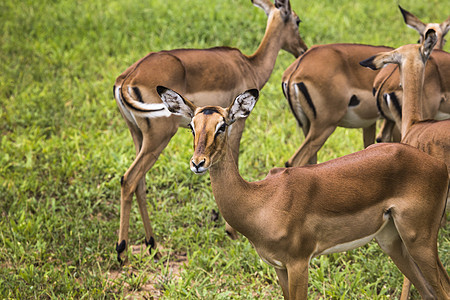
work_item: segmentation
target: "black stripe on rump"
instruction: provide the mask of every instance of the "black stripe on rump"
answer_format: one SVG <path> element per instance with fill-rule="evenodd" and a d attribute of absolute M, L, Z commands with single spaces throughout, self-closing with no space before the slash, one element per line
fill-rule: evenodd
<path fill-rule="evenodd" d="M 302 82 L 301 82 L 296 85 L 298 86 L 300 90 L 303 94 L 308 104 L 312 110 L 314 115 L 314 119 L 317 116 L 316 109 L 313 103 L 309 93 L 304 83 Z"/>
<path fill-rule="evenodd" d="M 144 103 L 143 98 L 142 100 L 142 95 L 138 87 L 132 87 L 133 91 L 136 95 L 138 101 L 142 103 Z"/>
<path fill-rule="evenodd" d="M 402 115 L 402 108 L 395 93 L 396 92 L 393 92 L 389 94 L 389 95 L 394 106 L 396 111 L 397 111 L 399 117 L 403 116 Z"/>

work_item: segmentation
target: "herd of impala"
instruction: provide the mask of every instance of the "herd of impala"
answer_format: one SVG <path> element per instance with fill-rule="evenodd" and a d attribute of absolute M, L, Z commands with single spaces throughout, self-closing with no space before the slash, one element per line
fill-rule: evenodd
<path fill-rule="evenodd" d="M 128 245 L 128 231 L 132 198 L 135 193 L 145 228 L 145 242 L 151 251 L 157 247 L 146 206 L 145 174 L 150 170 L 179 127 L 190 127 L 194 137 L 194 153 L 190 162 L 191 170 L 197 174 L 210 173 L 212 190 L 219 209 L 226 222 L 226 230 L 233 239 L 240 233 L 249 239 L 262 259 L 275 268 L 285 299 L 307 299 L 308 267 L 311 259 L 319 255 L 350 250 L 375 239 L 405 276 L 401 299 L 408 299 L 411 282 L 424 299 L 450 299 L 450 279 L 438 256 L 437 242 L 439 227 L 445 225 L 445 212 L 449 200 L 450 140 L 450 54 L 443 51 L 444 37 L 450 28 L 450 17 L 441 24 L 421 22 L 418 18 L 400 7 L 405 23 L 420 33 L 419 43 L 406 45 L 398 48 L 352 44 L 332 44 L 307 47 L 299 34 L 300 19 L 292 9 L 288 0 L 252 0 L 253 4 L 263 9 L 268 18 L 265 34 L 257 50 L 249 57 L 236 48 L 184 49 L 153 52 L 133 64 L 117 78 L 114 87 L 114 97 L 131 133 L 135 146 L 136 158 L 122 178 L 119 239 L 116 248 L 118 260 L 124 264 Z M 240 175 L 238 169 L 239 146 L 246 119 L 256 104 L 260 91 L 269 79 L 281 48 L 298 58 L 283 73 L 282 90 L 305 137 L 299 149 L 286 163 L 286 168 L 273 168 L 262 181 L 247 182 Z M 363 129 L 364 145 L 367 149 L 317 165 L 317 151 L 338 126 Z M 369 146 L 375 142 L 376 123 L 382 116 L 384 120 L 378 142 L 400 141 Z"/>

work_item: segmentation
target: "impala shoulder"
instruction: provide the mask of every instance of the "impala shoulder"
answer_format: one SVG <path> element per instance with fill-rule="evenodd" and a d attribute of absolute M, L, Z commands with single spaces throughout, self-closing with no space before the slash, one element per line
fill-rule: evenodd
<path fill-rule="evenodd" d="M 368 147 L 360 153 L 369 153 L 369 152 L 378 157 L 378 156 L 384 159 L 392 161 L 393 163 L 404 160 L 409 158 L 408 157 L 414 156 L 421 155 L 420 151 L 413 147 L 412 146 L 400 143 L 378 143 L 380 144 L 375 144 Z"/>

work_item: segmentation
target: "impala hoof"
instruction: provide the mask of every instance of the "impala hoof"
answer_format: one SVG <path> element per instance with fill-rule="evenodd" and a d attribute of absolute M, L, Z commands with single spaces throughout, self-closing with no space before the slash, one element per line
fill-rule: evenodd
<path fill-rule="evenodd" d="M 154 255 L 154 261 L 157 263 L 162 257 L 162 256 L 157 250 L 156 243 L 154 237 L 150 237 L 150 239 L 148 242 L 145 238 L 144 240 L 146 247 L 149 247 L 149 255 L 153 254 L 152 253 L 152 249 L 156 251 Z"/>
<path fill-rule="evenodd" d="M 288 168 L 293 166 L 287 161 L 286 163 L 285 161 L 285 167 Z"/>
<path fill-rule="evenodd" d="M 116 245 L 117 258 L 118 262 L 122 265 L 124 264 L 124 262 L 121 257 L 121 253 L 123 253 L 125 251 L 126 247 L 126 242 L 125 240 L 121 240 L 123 241 L 119 244 L 118 242 Z"/>
<path fill-rule="evenodd" d="M 226 230 L 226 234 L 228 235 L 230 239 L 235 240 L 239 239 L 238 238 L 238 235 L 236 231 L 232 232 L 233 231 Z"/>

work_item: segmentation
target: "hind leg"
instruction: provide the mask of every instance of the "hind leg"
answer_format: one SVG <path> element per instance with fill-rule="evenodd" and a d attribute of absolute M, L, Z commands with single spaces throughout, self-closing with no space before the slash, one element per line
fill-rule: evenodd
<path fill-rule="evenodd" d="M 367 127 L 363 128 L 363 136 L 364 148 L 366 148 L 371 145 L 374 144 L 376 132 L 376 121 L 375 123 Z"/>
<path fill-rule="evenodd" d="M 329 136 L 333 133 L 336 128 L 336 125 L 332 125 L 330 124 L 324 127 L 317 128 L 314 123 L 313 123 L 306 137 L 302 144 L 296 152 L 286 163 L 286 167 L 301 166 L 305 165 L 311 161 L 317 161 L 316 154 L 326 141 Z"/>
<path fill-rule="evenodd" d="M 426 281 L 432 288 L 433 292 L 437 295 L 437 299 L 450 299 L 450 278 L 447 272 L 439 258 L 437 245 L 438 233 L 440 226 L 440 222 L 444 208 L 444 204 L 441 200 L 438 207 L 430 205 L 428 209 L 436 213 L 428 215 L 428 221 L 426 216 L 422 218 L 421 226 L 417 226 L 418 216 L 414 217 L 405 218 L 410 212 L 405 210 L 400 218 L 394 218 L 395 225 L 409 253 L 421 272 Z M 411 212 L 415 214 L 416 208 L 412 208 Z M 415 283 L 411 280 L 414 285 Z"/>
<path fill-rule="evenodd" d="M 421 230 L 410 230 L 417 227 L 410 223 L 406 229 L 404 224 L 400 221 L 396 222 L 390 221 L 388 225 L 377 235 L 376 239 L 382 249 L 389 255 L 400 270 L 414 285 L 423 299 L 449 299 L 445 291 L 445 287 L 448 277 L 437 255 L 437 234 L 430 234 L 429 229 Z M 401 300 L 406 297 L 402 292 Z M 410 291 L 405 289 L 404 293 Z M 434 228 L 436 232 L 438 228 Z"/>
<path fill-rule="evenodd" d="M 429 286 L 409 253 L 398 232 L 392 220 L 391 220 L 385 227 L 376 237 L 378 243 L 385 253 L 389 255 L 393 261 L 403 274 L 413 282 L 423 298 L 432 297 L 433 295 Z M 404 299 L 403 291 L 401 299 Z"/>
<path fill-rule="evenodd" d="M 137 156 L 133 163 L 122 178 L 121 187 L 121 202 L 120 219 L 119 240 L 116 248 L 119 262 L 123 262 L 125 251 L 128 245 L 128 234 L 130 213 L 133 193 L 136 193 L 138 202 L 146 233 L 146 242 L 154 248 L 156 248 L 156 244 L 145 203 L 145 174 L 149 171 L 156 161 L 161 153 L 177 130 L 178 124 L 169 118 L 152 119 L 151 127 L 147 120 L 141 120 L 142 133 L 143 138 L 141 147 Z"/>
<path fill-rule="evenodd" d="M 284 299 L 289 299 L 289 292 L 288 277 L 288 273 L 286 269 L 279 269 L 275 268 L 276 273 L 283 293 Z"/>

